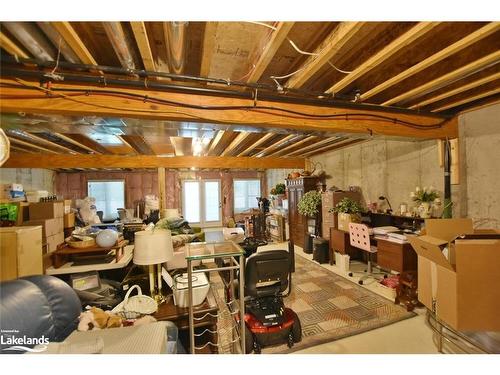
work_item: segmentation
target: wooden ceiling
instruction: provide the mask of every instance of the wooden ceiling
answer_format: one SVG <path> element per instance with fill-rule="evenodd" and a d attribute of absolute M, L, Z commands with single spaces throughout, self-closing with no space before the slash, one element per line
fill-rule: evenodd
<path fill-rule="evenodd" d="M 1 55 L 40 61 L 54 61 L 135 69 L 225 80 L 230 86 L 232 82 L 265 84 L 274 87 L 277 93 L 292 92 L 337 98 L 350 102 L 375 105 L 382 109 L 395 107 L 414 110 L 416 114 L 454 115 L 464 110 L 500 100 L 500 23 L 494 22 L 175 22 L 2 22 L 0 30 Z M 260 123 L 243 125 L 226 121 L 217 122 L 161 121 L 135 118 L 126 114 L 124 106 L 124 116 L 81 116 L 51 113 L 40 106 L 40 112 L 30 106 L 26 112 L 2 110 L 2 125 L 11 140 L 12 150 L 19 153 L 178 156 L 261 157 L 308 157 L 363 141 L 368 136 L 332 128 L 333 132 L 286 127 L 262 128 Z M 168 77 L 152 77 L 151 82 L 172 82 Z M 221 85 L 201 82 L 198 87 L 217 87 Z M 54 68 L 54 84 L 63 84 L 57 80 L 58 70 Z M 7 86 L 2 84 L 2 93 L 7 93 Z M 98 69 L 91 74 L 104 76 Z"/>

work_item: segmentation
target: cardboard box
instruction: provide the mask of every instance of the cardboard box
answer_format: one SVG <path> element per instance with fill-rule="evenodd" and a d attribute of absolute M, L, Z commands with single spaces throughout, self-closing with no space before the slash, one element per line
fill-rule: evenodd
<path fill-rule="evenodd" d="M 34 275 L 39 275 L 43 273 L 42 262 L 42 226 L 28 227 L 22 227 L 6 227 L 0 228 L 0 281 L 10 280 L 25 276 Z"/>
<path fill-rule="evenodd" d="M 64 212 L 64 205 L 63 201 L 56 201 L 52 202 L 45 202 L 31 203 L 29 206 L 29 214 L 30 220 L 48 219 L 57 218 L 63 218 Z"/>
<path fill-rule="evenodd" d="M 75 213 L 65 213 L 64 216 L 64 229 L 68 228 L 72 228 L 75 227 Z"/>
<path fill-rule="evenodd" d="M 427 219 L 425 223 L 426 234 L 421 236 L 408 238 L 418 255 L 418 291 L 419 299 L 425 306 L 434 311 L 439 318 L 453 328 L 459 331 L 500 331 L 500 321 L 499 317 L 500 305 L 500 244 L 500 237 L 492 231 L 474 231 L 471 219 Z"/>
<path fill-rule="evenodd" d="M 62 201 L 64 202 L 64 214 L 69 214 L 71 211 L 72 201 L 70 198 L 70 200 L 66 200 Z"/>
<path fill-rule="evenodd" d="M 64 243 L 65 237 L 64 239 L 64 234 L 65 233 L 61 232 L 54 235 L 46 237 L 45 243 L 46 247 L 46 253 L 51 253 L 56 250 L 58 245 Z"/>
<path fill-rule="evenodd" d="M 30 220 L 23 223 L 23 226 L 35 226 L 39 225 L 42 226 L 42 239 L 46 239 L 47 237 L 55 235 L 63 231 L 63 218 L 56 218 L 52 219 Z"/>

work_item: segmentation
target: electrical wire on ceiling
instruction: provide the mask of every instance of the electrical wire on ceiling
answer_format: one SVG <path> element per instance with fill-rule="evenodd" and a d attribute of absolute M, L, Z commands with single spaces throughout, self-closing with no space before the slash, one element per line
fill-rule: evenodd
<path fill-rule="evenodd" d="M 308 56 L 318 56 L 321 54 L 317 53 L 304 51 L 299 48 L 294 41 L 287 37 L 285 37 L 294 50 L 300 54 Z M 286 75 L 280 76 L 270 76 L 269 78 L 276 82 L 276 80 L 285 79 L 290 77 L 298 73 L 304 69 L 304 67 Z M 246 21 L 246 22 L 257 25 L 266 27 L 276 31 L 277 27 L 261 22 L 250 21 Z M 353 72 L 351 71 L 343 70 L 334 65 L 329 59 L 328 64 L 340 73 L 345 74 L 349 74 Z"/>
<path fill-rule="evenodd" d="M 124 97 L 138 101 L 192 109 L 212 111 L 246 110 L 280 117 L 275 123 L 283 124 L 282 117 L 297 119 L 331 120 L 335 119 L 342 120 L 376 120 L 421 130 L 440 129 L 447 120 L 445 119 L 435 124 L 425 125 L 403 120 L 393 117 L 365 112 L 353 113 L 344 113 L 324 114 L 308 113 L 274 106 L 260 105 L 256 103 L 252 105 L 222 106 L 213 106 L 199 105 L 184 103 L 136 93 L 128 91 L 121 91 L 110 89 L 100 89 L 92 88 L 88 89 L 66 88 L 59 88 L 53 87 L 47 88 L 32 84 L 17 78 L 14 80 L 20 85 L 2 83 L 1 86 L 14 87 L 24 87 L 44 92 L 46 95 L 38 97 L 38 99 L 48 99 L 59 97 L 69 101 L 104 109 L 109 109 L 119 111 L 123 111 L 123 107 L 93 103 L 77 98 L 82 96 L 87 97 L 91 95 L 103 95 L 119 97 Z M 179 114 L 205 121 L 212 122 L 217 120 L 184 112 L 178 110 L 172 111 L 129 108 L 126 111 L 137 113 L 174 114 Z M 25 96 L 16 97 L 3 95 L 4 99 L 17 99 L 22 100 L 26 98 Z M 64 94 L 63 92 L 71 92 L 71 95 Z"/>

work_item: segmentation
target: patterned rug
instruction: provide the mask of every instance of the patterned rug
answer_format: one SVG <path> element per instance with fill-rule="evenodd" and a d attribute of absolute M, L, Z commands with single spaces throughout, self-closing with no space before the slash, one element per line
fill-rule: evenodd
<path fill-rule="evenodd" d="M 295 256 L 295 262 L 296 270 L 292 277 L 292 293 L 285 300 L 285 305 L 293 309 L 299 316 L 302 327 L 302 341 L 289 348 L 285 345 L 263 348 L 261 353 L 290 353 L 302 349 L 354 335 L 394 323 L 415 316 L 414 312 L 407 312 L 406 309 L 340 276 L 301 256 Z"/>

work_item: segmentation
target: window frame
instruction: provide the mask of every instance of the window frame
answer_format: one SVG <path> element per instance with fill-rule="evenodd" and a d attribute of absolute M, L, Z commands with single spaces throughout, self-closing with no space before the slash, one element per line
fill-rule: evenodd
<path fill-rule="evenodd" d="M 91 196 L 89 192 L 89 183 L 100 182 L 122 182 L 123 184 L 123 206 L 125 207 L 118 207 L 121 208 L 126 208 L 126 180 L 124 179 L 88 179 L 87 182 L 87 196 Z M 103 220 L 107 220 L 106 219 L 103 211 Z M 118 218 L 118 211 L 116 214 Z"/>
<path fill-rule="evenodd" d="M 235 193 L 235 183 L 239 181 L 258 181 L 259 183 L 259 196 L 262 197 L 262 182 L 260 178 L 234 178 L 233 181 L 233 210 L 234 214 L 239 214 L 246 211 L 251 209 L 255 207 L 248 207 L 242 210 L 237 210 L 235 206 L 236 202 Z M 257 207 L 254 208 L 258 208 L 258 204 L 256 201 Z M 247 194 L 247 198 L 248 200 L 248 196 Z"/>

